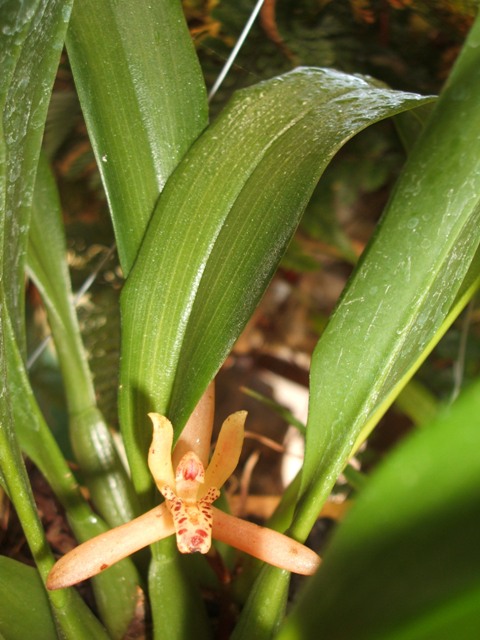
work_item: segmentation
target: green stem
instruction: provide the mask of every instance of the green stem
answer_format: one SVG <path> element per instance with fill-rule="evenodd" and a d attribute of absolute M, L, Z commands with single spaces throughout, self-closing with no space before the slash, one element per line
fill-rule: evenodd
<path fill-rule="evenodd" d="M 7 337 L 6 352 L 10 369 L 12 411 L 16 427 L 17 436 L 23 450 L 34 463 L 45 477 L 64 508 L 70 525 L 78 541 L 83 542 L 107 530 L 105 523 L 96 516 L 80 492 L 79 487 L 41 413 L 31 390 L 21 358 L 15 343 L 11 328 L 6 324 L 4 333 Z M 100 616 L 114 638 L 122 638 L 134 615 L 137 596 L 138 575 L 132 562 L 129 558 L 116 565 L 107 573 L 100 574 L 93 579 L 92 583 Z"/>
<path fill-rule="evenodd" d="M 14 421 L 10 393 L 14 387 L 6 357 L 6 338 L 13 339 L 13 332 L 4 303 L 2 289 L 2 324 L 0 335 L 0 371 L 3 387 L 0 396 L 0 464 L 7 489 L 16 511 L 37 567 L 44 582 L 55 561 L 48 545 L 39 518 L 18 443 L 14 431 Z M 66 590 L 62 592 L 48 593 L 56 620 L 65 638 L 73 640 L 102 639 L 107 638 L 106 632 L 75 591 Z"/>
<path fill-rule="evenodd" d="M 130 482 L 115 446 L 109 429 L 96 404 L 94 387 L 81 337 L 77 316 L 73 305 L 69 275 L 65 260 L 66 250 L 57 190 L 47 163 L 43 158 L 39 165 L 35 190 L 35 204 L 32 217 L 29 240 L 28 264 L 31 276 L 42 295 L 54 339 L 63 378 L 70 419 L 70 437 L 74 453 L 90 492 L 93 504 L 110 526 L 117 526 L 134 518 L 138 511 L 137 501 Z"/>
<path fill-rule="evenodd" d="M 256 640 L 269 640 L 274 637 L 285 615 L 290 577 L 289 572 L 267 565 L 263 569 L 250 593 L 230 640 L 246 640 L 252 638 Z"/>
<path fill-rule="evenodd" d="M 187 638 L 194 638 L 200 640 L 206 640 L 211 637 L 211 630 L 201 598 L 200 594 L 187 572 L 186 567 L 190 557 L 181 557 L 176 546 L 175 536 L 172 536 L 152 546 L 152 559 L 149 572 L 149 593 L 151 602 L 162 605 L 152 608 L 155 640 L 183 640 Z"/>

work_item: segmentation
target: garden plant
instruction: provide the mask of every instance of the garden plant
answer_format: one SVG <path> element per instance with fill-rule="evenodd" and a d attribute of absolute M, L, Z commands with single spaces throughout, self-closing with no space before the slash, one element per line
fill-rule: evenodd
<path fill-rule="evenodd" d="M 159 640 L 200 638 L 359 639 L 475 638 L 480 628 L 480 380 L 397 447 L 365 482 L 321 558 L 303 545 L 340 474 L 479 288 L 480 278 L 480 20 L 476 19 L 439 97 L 394 90 L 374 79 L 325 68 L 301 67 L 236 92 L 219 113 L 210 118 L 205 82 L 180 0 L 0 0 L 0 252 L 0 481 L 19 518 L 35 567 L 0 555 L 0 637 L 8 640 L 125 638 L 141 603 L 148 614 L 148 635 Z M 213 380 L 265 292 L 293 236 L 316 185 L 335 154 L 360 131 L 393 117 L 409 155 L 378 224 L 312 354 L 304 464 L 264 528 L 230 516 L 221 488 L 235 469 L 242 445 L 245 414 L 240 406 L 225 422 L 212 456 Z M 58 190 L 42 144 L 50 97 L 64 46 L 109 208 L 124 283 L 120 299 L 121 331 L 118 410 L 120 447 L 99 408 L 73 301 Z M 27 369 L 26 279 L 40 292 L 57 354 L 68 409 L 72 467 L 38 404 Z M 24 459 L 37 467 L 60 503 L 79 547 L 60 560 L 46 541 Z M 291 571 L 308 575 L 292 606 L 287 602 Z M 93 599 L 88 604 L 73 584 L 91 576 Z M 214 593 L 216 607 L 208 612 L 203 592 Z M 222 625 L 223 609 L 230 610 L 228 631 Z M 229 583 L 212 566 L 225 565 Z"/>

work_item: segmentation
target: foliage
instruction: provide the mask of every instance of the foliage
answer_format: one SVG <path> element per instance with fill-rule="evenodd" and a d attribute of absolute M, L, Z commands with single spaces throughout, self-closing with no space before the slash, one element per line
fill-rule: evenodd
<path fill-rule="evenodd" d="M 294 2 L 268 3 L 261 20 L 270 38 L 264 46 L 282 53 L 273 66 L 263 65 L 260 81 L 236 92 L 225 105 L 227 91 L 218 98 L 209 124 L 205 80 L 211 73 L 209 58 L 200 50 L 201 67 L 178 1 L 87 0 L 73 4 L 56 0 L 29 0 L 1 5 L 0 61 L 2 118 L 0 131 L 1 283 L 0 374 L 0 483 L 17 511 L 36 569 L 2 557 L 0 632 L 7 640 L 34 634 L 40 624 L 49 638 L 124 638 L 145 595 L 152 614 L 152 638 L 212 637 L 214 631 L 200 591 L 207 586 L 224 608 L 239 607 L 231 631 L 232 638 L 397 638 L 464 637 L 478 624 L 478 518 L 473 507 L 478 499 L 478 384 L 451 409 L 402 446 L 371 478 L 363 479 L 358 501 L 331 541 L 323 565 L 286 617 L 289 574 L 284 570 L 238 559 L 244 571 L 228 587 L 203 558 L 181 557 L 171 539 L 152 545 L 151 553 L 124 560 L 94 578 L 95 616 L 75 590 L 46 591 L 44 584 L 55 560 L 38 515 L 22 453 L 38 467 L 60 502 L 78 543 L 125 523 L 159 500 L 146 461 L 151 432 L 146 414 L 154 411 L 170 417 L 177 437 L 263 296 L 314 194 L 303 228 L 313 236 L 326 224 L 340 251 L 353 264 L 357 260 L 354 248 L 330 220 L 327 186 L 352 175 L 347 163 L 326 169 L 346 142 L 373 124 L 395 116 L 408 157 L 375 233 L 361 257 L 312 356 L 309 413 L 302 471 L 286 492 L 270 524 L 303 543 L 343 469 L 479 287 L 480 160 L 478 121 L 480 19 L 474 25 L 434 109 L 432 97 L 391 89 L 373 78 L 343 72 L 376 70 L 354 67 L 359 51 L 343 51 L 330 35 L 349 23 L 371 34 L 374 2 L 305 3 L 305 13 L 296 12 Z M 122 323 L 119 375 L 119 422 L 129 470 L 124 465 L 99 403 L 73 303 L 58 190 L 41 147 L 48 105 L 64 42 L 109 209 L 125 283 L 119 301 Z M 38 403 L 27 372 L 26 272 L 43 298 L 63 380 L 70 443 L 76 466 L 73 474 L 65 460 L 65 434 L 56 440 Z M 228 32 L 250 4 L 231 14 L 229 1 L 214 7 L 187 2 L 187 16 L 196 22 L 201 46 L 228 44 Z M 385 10 L 392 19 L 392 39 L 421 28 L 408 3 L 390 2 Z M 355 189 L 368 191 L 389 184 L 402 156 L 397 152 L 379 175 L 366 162 Z M 298 48 L 288 32 L 308 30 L 324 64 L 291 69 L 299 62 L 311 64 L 311 50 Z M 373 134 L 359 139 L 355 153 L 384 157 L 391 144 Z M 469 4 L 457 22 L 457 46 L 473 15 Z M 62 147 L 62 137 L 45 138 L 47 155 Z M 219 544 L 217 559 L 232 569 L 231 553 Z M 72 94 L 56 115 L 78 109 Z M 420 394 L 426 408 L 415 416 L 434 413 L 427 394 Z M 220 614 L 212 622 L 220 626 L 225 622 Z M 88 486 L 89 501 L 78 486 Z M 24 589 L 30 599 L 14 597 Z"/>

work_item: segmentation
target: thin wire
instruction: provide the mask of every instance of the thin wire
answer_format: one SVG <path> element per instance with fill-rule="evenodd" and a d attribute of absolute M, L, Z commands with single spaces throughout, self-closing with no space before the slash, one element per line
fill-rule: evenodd
<path fill-rule="evenodd" d="M 74 298 L 74 306 L 76 307 L 83 296 L 88 290 L 92 285 L 102 269 L 116 250 L 116 243 L 114 242 L 110 247 L 107 252 L 99 262 L 97 266 L 87 278 L 83 284 L 77 292 Z"/>
<path fill-rule="evenodd" d="M 42 340 L 36 348 L 31 354 L 27 360 L 27 370 L 30 370 L 46 348 L 49 342 L 52 337 L 50 333 Z"/>
<path fill-rule="evenodd" d="M 94 269 L 86 279 L 74 297 L 73 302 L 74 306 L 77 307 L 82 297 L 92 285 L 102 269 L 113 254 L 116 248 L 116 243 L 113 243 Z M 52 338 L 52 334 L 48 334 L 31 354 L 27 360 L 27 369 L 29 371 L 44 351 Z"/>
<path fill-rule="evenodd" d="M 226 62 L 209 93 L 208 98 L 209 103 L 214 97 L 229 71 L 235 60 L 239 51 L 247 37 L 256 18 L 262 7 L 264 0 L 258 0 L 236 44 Z"/>

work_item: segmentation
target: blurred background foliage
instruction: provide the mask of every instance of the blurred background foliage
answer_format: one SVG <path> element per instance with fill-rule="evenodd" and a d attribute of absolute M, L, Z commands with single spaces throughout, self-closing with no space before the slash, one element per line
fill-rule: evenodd
<path fill-rule="evenodd" d="M 280 401 L 304 420 L 308 385 L 309 357 L 353 267 L 375 227 L 407 154 L 392 121 L 372 126 L 345 146 L 327 169 L 307 209 L 299 229 L 268 292 L 218 377 L 218 420 L 239 407 L 250 410 L 249 429 L 282 444 L 288 421 L 240 390 L 242 385 Z M 352 73 L 368 74 L 394 88 L 430 94 L 439 92 L 474 18 L 478 6 L 474 0 L 267 0 L 231 71 L 210 105 L 213 119 L 234 91 L 302 65 L 330 67 Z M 99 406 L 113 428 L 117 424 L 116 397 L 120 326 L 117 302 L 123 279 L 115 253 L 108 252 L 114 240 L 106 203 L 67 61 L 63 55 L 48 116 L 44 147 L 58 177 L 68 241 L 68 255 L 74 290 L 78 290 L 96 268 L 99 273 L 89 291 L 79 298 L 78 311 L 94 377 Z M 480 309 L 473 304 L 451 329 L 417 375 L 419 396 L 406 397 L 387 413 L 359 458 L 363 471 L 376 462 L 415 422 L 414 407 L 421 401 L 435 407 L 435 399 L 448 402 L 458 387 L 479 374 L 480 339 L 479 322 Z M 215 81 L 253 8 L 255 0 L 184 0 L 183 5 L 209 88 Z M 52 344 L 30 368 L 37 396 L 67 455 L 66 420 L 60 377 Z M 281 456 L 268 445 L 251 439 L 243 458 L 250 466 L 240 479 L 251 493 L 268 494 L 281 492 Z M 31 284 L 29 288 L 29 343 L 31 352 L 49 331 L 39 297 Z M 300 390 L 300 408 L 292 398 Z"/>
<path fill-rule="evenodd" d="M 298 65 L 308 65 L 332 67 L 346 72 L 370 74 L 396 88 L 424 93 L 433 93 L 446 77 L 476 14 L 476 0 L 439 0 L 435 2 L 413 0 L 265 0 L 260 17 L 236 60 L 237 73 L 231 75 L 223 88 L 223 94 L 240 87 L 288 70 Z M 213 83 L 222 64 L 221 57 L 227 55 L 251 12 L 254 2 L 247 0 L 184 0 L 184 6 L 193 36 L 198 44 L 207 83 Z"/>

